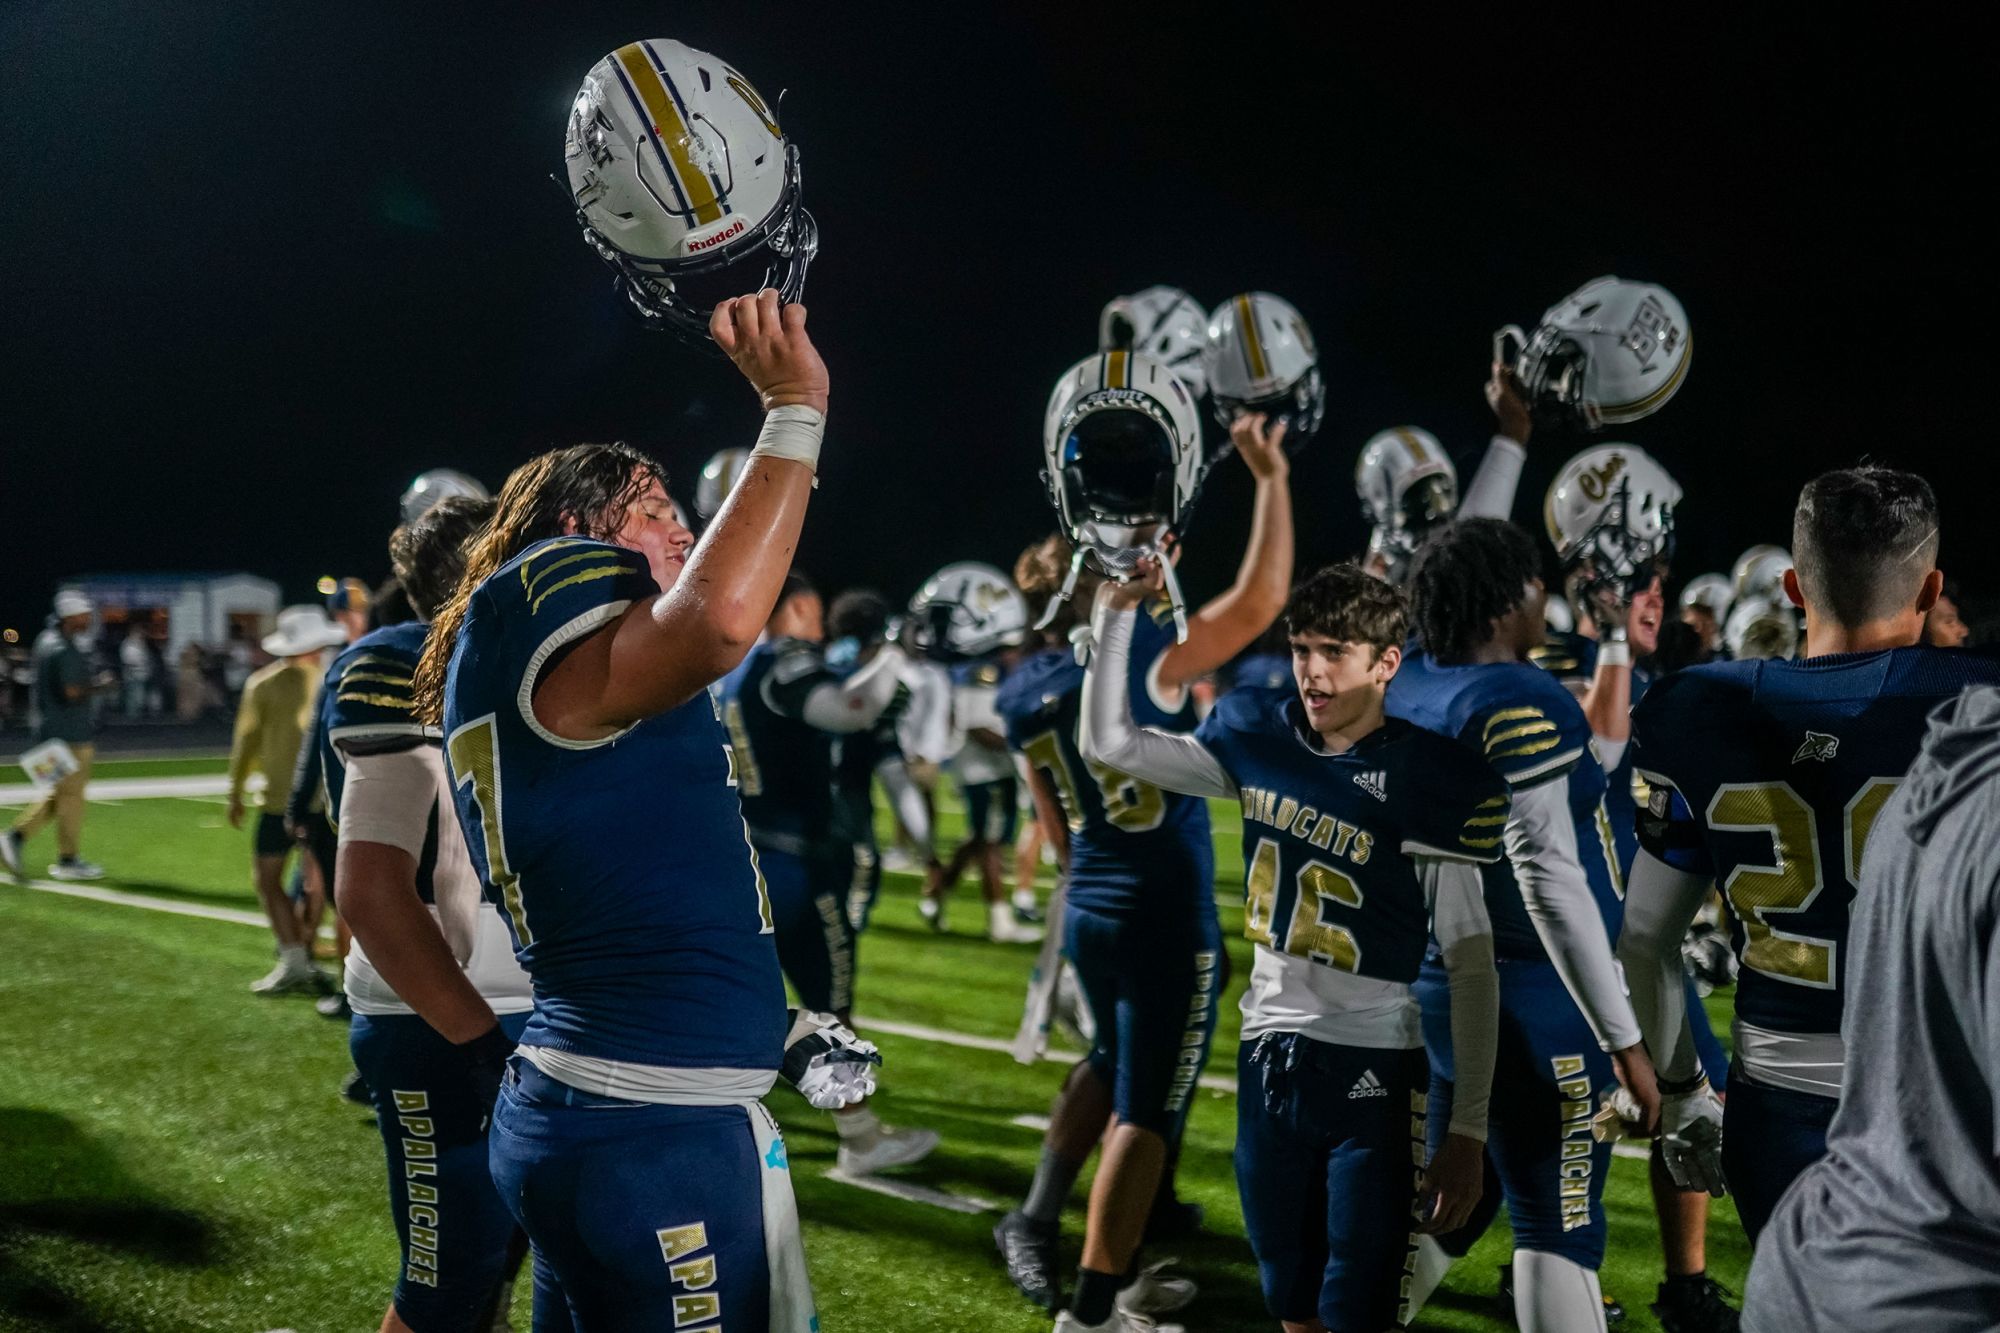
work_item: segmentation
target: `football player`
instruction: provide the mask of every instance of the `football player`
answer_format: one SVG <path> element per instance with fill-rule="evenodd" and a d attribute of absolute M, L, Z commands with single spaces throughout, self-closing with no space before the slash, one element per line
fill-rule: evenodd
<path fill-rule="evenodd" d="M 1826 1153 L 1787 1192 L 1765 1230 L 1750 1276 L 1743 1326 L 1761 1333 L 1869 1333 L 1885 1329 L 1922 1329 L 1926 1333 L 1981 1333 L 1994 1327 L 2000 1298 L 2000 1154 L 1995 1153 L 1995 1108 L 2000 1102 L 2000 1014 L 1993 983 L 2000 970 L 2000 877 L 1995 855 L 1996 773 L 2000 773 L 2000 692 L 1981 686 L 1940 707 L 1930 718 L 1922 750 L 1872 831 L 1842 961 L 1851 978 L 1840 1112 L 1830 1128 Z"/>
<path fill-rule="evenodd" d="M 437 732 L 416 720 L 411 690 L 431 611 L 457 587 L 468 546 L 493 514 L 492 500 L 453 496 L 428 507 L 395 531 L 389 552 L 397 573 L 422 618 L 362 636 L 336 659 L 326 675 L 318 736 L 329 817 L 340 831 L 334 885 L 337 907 L 355 936 L 345 964 L 344 988 L 353 1012 L 349 1041 L 355 1065 L 371 1094 L 387 1157 L 389 1193 L 402 1261 L 383 1332 L 488 1329 L 506 1305 L 512 1266 L 526 1249 L 517 1224 L 495 1189 L 488 1164 L 487 1127 L 504 1068 L 533 1006 L 532 988 L 514 955 L 496 905 L 486 902 L 453 812 Z"/>
<path fill-rule="evenodd" d="M 435 616 L 415 678 L 416 713 L 427 726 L 441 726 L 458 821 L 489 898 L 500 905 L 537 1000 L 495 1107 L 489 1154 L 496 1187 L 537 1247 L 537 1297 L 553 1277 L 580 1332 L 653 1328 L 667 1308 L 686 1321 L 806 1333 L 816 1322 L 782 1139 L 759 1100 L 782 1071 L 817 1106 L 845 1105 L 872 1091 L 871 1050 L 819 1015 L 787 1016 L 768 896 L 744 831 L 730 746 L 708 690 L 755 645 L 782 588 L 812 490 L 825 419 L 828 378 L 798 308 L 769 290 L 719 305 L 710 332 L 758 394 L 767 413 L 744 480 L 697 544 L 679 521 L 656 464 L 627 445 L 580 445 L 543 454 L 515 470 L 453 596 Z"/>
<path fill-rule="evenodd" d="M 1991 658 L 1916 645 L 1940 590 L 1938 507 L 1929 483 L 1914 475 L 1877 466 L 1824 473 L 1803 487 L 1794 518 L 1795 567 L 1782 572 L 1784 591 L 1806 615 L 1806 653 L 1800 661 L 1739 661 L 1694 667 L 1658 681 L 1632 714 L 1635 767 L 1650 788 L 1620 947 L 1634 1001 L 1663 1072 L 1663 1152 L 1681 1185 L 1734 1193 L 1746 1231 L 1754 1241 L 1789 1183 L 1822 1153 L 1840 1090 L 1850 908 L 1869 830 L 1916 755 L 1927 713 L 1968 685 L 2000 679 Z M 1734 1059 L 1726 1112 L 1708 1086 L 1689 1036 L 1679 943 L 1713 882 L 1730 906 L 1740 969 L 1736 990 Z"/>
<path fill-rule="evenodd" d="M 850 926 L 857 934 L 866 928 L 881 883 L 882 859 L 874 828 L 873 785 L 878 778 L 904 823 L 928 829 L 928 813 L 907 774 L 897 735 L 897 725 L 911 695 L 906 682 L 899 682 L 891 702 L 870 728 L 838 736 L 835 741 L 833 826 L 836 838 L 852 846 L 853 870 L 846 905 Z M 831 639 L 824 656 L 829 669 L 843 678 L 866 666 L 885 650 L 890 628 L 889 602 L 873 589 L 850 589 L 836 597 L 827 610 L 827 626 Z"/>
<path fill-rule="evenodd" d="M 1590 726 L 1574 696 L 1525 658 L 1543 639 L 1545 625 L 1539 554 L 1525 531 L 1503 521 L 1473 517 L 1444 527 L 1419 554 L 1411 584 L 1421 649 L 1408 654 L 1388 690 L 1388 713 L 1453 737 L 1485 756 L 1513 789 L 1504 832 L 1505 860 L 1481 870 L 1499 965 L 1501 1014 L 1488 1146 L 1515 1233 L 1514 1284 L 1517 1322 L 1531 1333 L 1603 1329 L 1605 1319 L 1597 1273 L 1604 1253 L 1605 1221 L 1601 1198 L 1611 1145 L 1595 1140 L 1591 1121 L 1601 1096 L 1620 1084 L 1649 1125 L 1657 1103 L 1651 1066 L 1613 959 L 1606 911 L 1618 893 L 1615 847 L 1603 806 L 1605 773 L 1592 756 Z M 1454 1074 L 1449 977 L 1432 958 L 1418 983 L 1435 1091 L 1447 1090 Z M 1463 1232 L 1421 1247 L 1411 1306 L 1418 1308 L 1472 1236 Z M 1434 1114 L 1430 1130 L 1434 1147 L 1445 1124 Z"/>
<path fill-rule="evenodd" d="M 1069 648 L 1048 649 L 1029 659 L 1008 679 L 998 702 L 1011 744 L 1028 758 L 1038 811 L 1058 808 L 1068 867 L 1061 930 L 1095 1022 L 1095 1047 L 1064 1081 L 1028 1200 L 996 1226 L 995 1237 L 1016 1287 L 1046 1309 L 1059 1300 L 1054 1249 L 1061 1209 L 1080 1170 L 1101 1138 L 1103 1157 L 1093 1183 L 1079 1281 L 1059 1329 L 1114 1327 L 1186 1304 L 1193 1284 L 1134 1272 L 1137 1254 L 1212 1035 L 1224 964 L 1213 894 L 1213 848 L 1205 804 L 1085 760 L 1077 748 L 1083 670 Z M 1199 461 L 1199 421 L 1180 383 L 1146 359 L 1115 352 L 1082 361 L 1059 382 L 1044 428 L 1059 511 L 1072 534 L 1133 517 L 1134 541 L 1150 542 L 1161 525 L 1185 517 L 1177 500 L 1163 513 L 1159 496 L 1191 498 Z M 1292 572 L 1293 536 L 1285 426 L 1246 412 L 1231 427 L 1233 444 L 1256 480 L 1251 531 L 1233 587 L 1188 616 L 1186 640 L 1177 641 L 1171 604 L 1148 605 L 1130 651 L 1136 709 L 1143 724 L 1183 733 L 1195 727 L 1190 686 L 1252 643 L 1282 611 Z M 1060 568 L 1053 558 L 1022 590 L 1061 609 Z"/>
<path fill-rule="evenodd" d="M 1926 619 L 1923 642 L 1931 647 L 1950 648 L 1964 647 L 1971 640 L 1971 629 L 1962 616 L 1960 606 L 1962 591 L 1954 580 L 1948 579 Z"/>
<path fill-rule="evenodd" d="M 1246 934 L 1256 947 L 1252 978 L 1244 998 L 1235 1162 L 1247 1230 L 1259 1264 L 1266 1306 L 1288 1331 L 1384 1329 L 1404 1323 L 1416 1229 L 1446 1232 L 1464 1224 L 1479 1196 L 1498 1003 L 1493 941 L 1477 865 L 1498 861 L 1510 798 L 1506 782 L 1480 757 L 1440 735 L 1383 715 L 1384 694 L 1400 663 L 1408 625 L 1403 594 L 1353 564 L 1324 569 L 1294 590 L 1286 612 L 1296 689 L 1230 693 L 1191 736 L 1137 726 L 1130 701 L 1130 647 L 1144 584 L 1104 585 L 1097 598 L 1094 657 L 1084 685 L 1084 758 L 1188 796 L 1238 799 L 1245 824 Z M 1444 1142 L 1430 1154 L 1424 1140 L 1429 1079 L 1418 1006 L 1410 991 L 1434 931 L 1449 981 L 1456 1071 Z"/>
<path fill-rule="evenodd" d="M 856 974 L 856 935 L 847 912 L 855 855 L 849 833 L 836 823 L 834 746 L 837 739 L 869 732 L 902 690 L 902 652 L 889 645 L 844 680 L 827 668 L 823 655 L 823 602 L 809 581 L 794 569 L 787 576 L 762 638 L 714 691 L 732 744 L 743 816 L 769 898 L 780 964 L 806 1010 L 835 1014 L 845 1024 L 851 1014 Z M 836 1114 L 839 1169 L 857 1174 L 913 1163 L 928 1155 L 939 1141 L 935 1130 L 889 1128 L 858 1102 Z"/>
<path fill-rule="evenodd" d="M 1633 772 L 1629 712 L 1652 683 L 1651 659 L 1660 642 L 1665 608 L 1662 580 L 1668 570 L 1680 487 L 1650 455 L 1630 445 L 1612 444 L 1587 449 L 1564 466 L 1551 486 L 1543 511 L 1572 602 L 1585 610 L 1595 637 L 1559 636 L 1530 656 L 1579 696 L 1609 783 L 1604 799 L 1621 875 L 1629 875 L 1637 847 L 1637 811 L 1645 795 Z M 1738 1320 L 1721 1287 L 1706 1277 L 1705 1247 L 1708 1195 L 1676 1187 L 1656 1141 L 1648 1171 L 1662 1239 L 1665 1274 L 1652 1308 L 1668 1333 L 1732 1333 Z M 1719 1093 L 1726 1087 L 1726 1060 L 1696 993 L 1694 977 L 1684 974 L 1690 1023 L 1703 1067 Z M 1622 903 L 1606 903 L 1614 940 L 1622 923 Z"/>

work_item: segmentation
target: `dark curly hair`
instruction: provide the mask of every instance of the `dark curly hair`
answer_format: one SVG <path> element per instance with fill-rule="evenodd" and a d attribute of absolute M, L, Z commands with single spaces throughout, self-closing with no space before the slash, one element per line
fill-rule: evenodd
<path fill-rule="evenodd" d="M 1403 591 L 1349 562 L 1322 568 L 1294 587 L 1284 611 L 1284 625 L 1287 635 L 1321 635 L 1339 642 L 1372 645 L 1378 658 L 1384 649 L 1403 646 L 1408 634 L 1408 607 Z"/>
<path fill-rule="evenodd" d="M 1541 561 L 1534 540 L 1518 526 L 1497 518 L 1459 519 L 1435 531 L 1416 556 L 1409 584 L 1419 636 L 1430 655 L 1443 663 L 1464 661 L 1490 636 L 1492 624 L 1522 604 L 1526 583 L 1541 576 Z"/>
<path fill-rule="evenodd" d="M 469 546 L 490 521 L 497 507 L 493 500 L 468 496 L 451 496 L 441 500 L 416 519 L 397 527 L 391 536 L 388 550 L 397 581 L 419 619 L 428 619 L 454 592 L 462 575 Z"/>
<path fill-rule="evenodd" d="M 827 632 L 832 639 L 853 638 L 865 644 L 880 642 L 886 635 L 891 613 L 890 603 L 879 591 L 869 588 L 856 588 L 844 591 L 833 600 L 827 611 Z"/>

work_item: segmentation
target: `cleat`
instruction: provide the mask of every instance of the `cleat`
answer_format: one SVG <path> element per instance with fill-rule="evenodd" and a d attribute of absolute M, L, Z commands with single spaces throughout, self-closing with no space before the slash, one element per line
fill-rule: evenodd
<path fill-rule="evenodd" d="M 350 1004 L 344 992 L 322 997 L 314 1003 L 317 1012 L 324 1017 L 335 1020 L 346 1021 L 352 1018 L 353 1012 Z"/>
<path fill-rule="evenodd" d="M 942 933 L 946 928 L 943 907 L 940 900 L 928 897 L 920 897 L 917 905 L 920 915 L 933 931 Z"/>
<path fill-rule="evenodd" d="M 251 984 L 250 989 L 253 993 L 266 996 L 313 995 L 325 995 L 333 989 L 330 980 L 315 967 L 304 971 L 293 971 L 281 962 L 266 976 Z"/>
<path fill-rule="evenodd" d="M 996 921 L 989 932 L 988 938 L 990 942 L 1002 944 L 1039 944 L 1044 937 L 1044 931 L 1010 921 Z"/>
<path fill-rule="evenodd" d="M 1164 1276 L 1164 1270 L 1175 1260 L 1167 1259 L 1151 1265 L 1141 1271 L 1135 1280 L 1119 1291 L 1115 1301 L 1116 1307 L 1121 1313 L 1151 1318 L 1180 1311 L 1193 1301 L 1198 1291 L 1196 1284 L 1188 1278 Z"/>
<path fill-rule="evenodd" d="M 340 1089 L 340 1095 L 347 1101 L 374 1109 L 372 1090 L 357 1070 L 351 1070 L 343 1080 Z"/>
<path fill-rule="evenodd" d="M 1101 1324 L 1087 1325 L 1076 1319 L 1068 1309 L 1058 1314 L 1054 1327 L 1055 1333 L 1186 1333 L 1182 1325 L 1159 1324 L 1149 1317 L 1126 1312 L 1114 1306 L 1111 1315 Z"/>
<path fill-rule="evenodd" d="M 837 1151 L 837 1169 L 849 1175 L 867 1175 L 881 1170 L 913 1164 L 928 1156 L 939 1143 L 937 1131 L 922 1128 L 894 1129 L 886 1126 L 859 1146 L 843 1141 Z"/>
<path fill-rule="evenodd" d="M 1730 1292 L 1712 1279 L 1704 1279 L 1692 1295 L 1683 1288 L 1670 1283 L 1660 1283 L 1657 1300 L 1650 1306 L 1665 1333 L 1738 1333 L 1740 1313 L 1725 1301 Z"/>
<path fill-rule="evenodd" d="M 1017 1210 L 1008 1213 L 995 1227 L 992 1234 L 1011 1282 L 1029 1301 L 1045 1310 L 1053 1311 L 1060 1297 L 1057 1275 L 1057 1228 L 1036 1223 Z"/>
<path fill-rule="evenodd" d="M 51 878 L 64 881 L 93 881 L 103 878 L 105 873 L 100 865 L 80 859 L 62 860 L 50 866 L 48 872 Z"/>
<path fill-rule="evenodd" d="M 19 833 L 10 829 L 0 833 L 0 866 L 19 884 L 25 885 L 28 881 L 22 858 L 22 839 Z"/>

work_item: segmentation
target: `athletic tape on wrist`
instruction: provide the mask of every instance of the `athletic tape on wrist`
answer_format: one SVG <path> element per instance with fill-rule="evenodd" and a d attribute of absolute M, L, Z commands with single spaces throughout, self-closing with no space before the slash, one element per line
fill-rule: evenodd
<path fill-rule="evenodd" d="M 768 412 L 750 456 L 779 458 L 802 463 L 816 471 L 825 425 L 825 414 L 806 405 L 785 405 L 774 408 Z"/>
<path fill-rule="evenodd" d="M 1629 642 L 1621 639 L 1602 643 L 1599 648 L 1597 659 L 1599 665 L 1617 667 L 1626 667 L 1631 665 L 1632 657 Z"/>

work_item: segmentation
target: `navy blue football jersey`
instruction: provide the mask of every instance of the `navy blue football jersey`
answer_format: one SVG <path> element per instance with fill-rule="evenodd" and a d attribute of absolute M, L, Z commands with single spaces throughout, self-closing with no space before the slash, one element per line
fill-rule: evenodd
<path fill-rule="evenodd" d="M 317 732 L 328 822 L 338 829 L 348 755 L 438 743 L 439 731 L 420 722 L 414 714 L 412 686 L 414 672 L 423 650 L 429 625 L 411 621 L 377 629 L 350 645 L 336 658 L 323 679 L 319 700 L 320 722 Z M 436 821 L 440 813 L 434 808 L 417 870 L 416 885 L 421 900 L 435 902 L 434 874 L 438 847 Z"/>
<path fill-rule="evenodd" d="M 1196 911 L 1213 915 L 1212 854 L 1207 806 L 1201 799 L 1170 792 L 1083 759 L 1077 745 L 1084 671 L 1068 648 L 1049 648 L 1023 662 L 1000 687 L 995 706 L 1006 724 L 1008 743 L 1050 778 L 1064 809 L 1072 838 L 1066 900 L 1086 909 L 1110 915 Z M 1194 731 L 1197 721 L 1191 697 L 1171 712 L 1155 701 L 1147 682 L 1152 666 L 1174 641 L 1173 623 L 1160 612 L 1137 617 L 1131 660 L 1130 699 L 1137 724 L 1177 732 Z"/>
<path fill-rule="evenodd" d="M 761 641 L 716 687 L 725 724 L 737 756 L 739 787 L 744 819 L 757 839 L 790 844 L 785 848 L 797 854 L 831 836 L 833 815 L 833 736 L 804 721 L 805 699 L 822 684 L 838 684 L 839 677 L 827 668 L 820 645 L 801 639 L 784 638 Z"/>
<path fill-rule="evenodd" d="M 835 738 L 833 761 L 833 802 L 832 833 L 836 840 L 852 844 L 874 845 L 872 782 L 875 770 L 882 762 L 902 755 L 896 728 L 908 705 L 911 693 L 907 684 L 899 683 L 890 704 L 871 727 Z M 834 673 L 844 679 L 854 668 Z"/>
<path fill-rule="evenodd" d="M 1607 774 L 1606 811 L 1611 825 L 1620 873 L 1628 876 L 1637 848 L 1637 817 L 1648 798 L 1648 785 L 1635 769 L 1632 747 L 1628 744 L 1616 767 Z M 1548 642 L 1530 653 L 1531 662 L 1566 682 L 1587 685 L 1596 672 L 1598 643 L 1581 635 L 1552 633 Z M 1652 684 L 1652 673 L 1636 663 L 1631 671 L 1630 702 L 1635 708 Z"/>
<path fill-rule="evenodd" d="M 1238 658 L 1218 673 L 1225 690 L 1260 689 L 1287 690 L 1294 687 L 1291 658 L 1288 654 L 1275 652 L 1254 652 Z"/>
<path fill-rule="evenodd" d="M 1243 813 L 1247 938 L 1274 950 L 1372 978 L 1408 984 L 1416 979 L 1430 936 L 1430 906 L 1414 858 L 1429 855 L 1485 865 L 1498 862 L 1511 797 L 1506 782 L 1481 758 L 1446 738 L 1393 718 L 1344 752 L 1332 755 L 1315 747 L 1296 698 L 1265 689 L 1233 692 L 1222 699 L 1195 733 L 1237 785 Z"/>
<path fill-rule="evenodd" d="M 597 1057 L 661 1066 L 776 1069 L 782 1054 L 786 1010 L 767 898 L 746 835 L 736 791 L 736 763 L 709 693 L 599 742 L 574 741 L 550 733 L 533 714 L 532 696 L 539 674 L 556 654 L 658 592 L 641 554 L 603 542 L 563 537 L 535 544 L 485 580 L 472 595 L 451 662 L 445 700 L 446 755 L 458 813 L 475 866 L 510 927 L 520 961 L 533 980 L 537 1004 L 522 1042 Z"/>
<path fill-rule="evenodd" d="M 1443 666 L 1422 651 L 1411 651 L 1391 683 L 1387 699 L 1388 713 L 1455 739 L 1479 755 L 1517 791 L 1566 777 L 1580 863 L 1611 937 L 1621 916 L 1623 885 L 1604 802 L 1606 778 L 1592 748 L 1590 727 L 1576 698 L 1550 674 L 1526 662 Z M 1504 859 L 1482 868 L 1487 906 L 1494 928 L 1496 955 L 1504 959 L 1541 961 L 1548 957 L 1525 906 L 1511 863 Z"/>
<path fill-rule="evenodd" d="M 1798 661 L 1756 660 L 1703 664 L 1660 679 L 1633 713 L 1634 763 L 1653 791 L 1640 833 L 1647 850 L 1679 869 L 1713 877 L 1728 904 L 1741 967 L 1736 992 L 1736 1014 L 1754 1027 L 1816 1035 L 1840 1031 L 1845 950 L 1856 879 L 1871 824 L 1916 757 L 1930 710 L 1972 684 L 2000 682 L 2000 663 L 1980 653 L 1913 647 L 1873 653 L 1829 655 Z"/>

